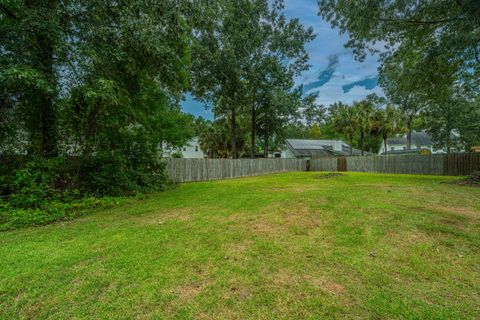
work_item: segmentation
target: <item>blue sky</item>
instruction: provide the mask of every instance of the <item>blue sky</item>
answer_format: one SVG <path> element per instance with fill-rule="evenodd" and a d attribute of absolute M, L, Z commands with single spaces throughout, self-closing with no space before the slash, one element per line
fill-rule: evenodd
<path fill-rule="evenodd" d="M 378 57 L 370 56 L 362 63 L 355 61 L 351 50 L 345 48 L 344 45 L 348 39 L 348 35 L 340 35 L 337 29 L 332 29 L 330 24 L 317 15 L 318 9 L 317 0 L 285 0 L 285 12 L 288 18 L 298 18 L 307 27 L 313 27 L 316 35 L 316 39 L 307 45 L 307 50 L 309 54 L 311 68 L 296 79 L 297 84 L 303 84 L 305 93 L 318 94 L 317 102 L 327 106 L 334 102 L 339 101 L 350 103 L 356 100 L 360 100 L 370 93 L 384 94 L 377 84 L 378 78 Z M 183 110 L 196 116 L 200 116 L 212 120 L 213 116 L 210 110 L 205 110 L 204 105 L 196 101 L 188 94 L 182 105 Z"/>

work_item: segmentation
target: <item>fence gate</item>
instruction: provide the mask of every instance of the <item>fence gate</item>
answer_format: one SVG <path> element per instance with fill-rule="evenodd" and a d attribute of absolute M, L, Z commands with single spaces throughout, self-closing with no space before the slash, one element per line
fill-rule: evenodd
<path fill-rule="evenodd" d="M 346 157 L 338 157 L 337 160 L 337 171 L 347 171 L 347 161 Z"/>

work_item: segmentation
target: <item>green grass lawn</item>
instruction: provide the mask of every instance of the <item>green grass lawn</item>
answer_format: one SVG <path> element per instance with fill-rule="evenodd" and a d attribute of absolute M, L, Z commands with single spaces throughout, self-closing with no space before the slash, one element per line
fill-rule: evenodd
<path fill-rule="evenodd" d="M 174 189 L 132 201 L 120 207 L 97 211 L 77 220 L 41 227 L 0 233 L 0 319 L 42 318 L 129 319 L 317 319 L 323 318 L 352 319 L 390 319 L 394 318 L 423 319 L 472 319 L 480 317 L 480 189 L 444 183 L 454 178 L 424 176 L 364 174 L 349 173 L 339 177 L 321 178 L 322 173 L 302 172 L 230 180 L 183 184 Z"/>

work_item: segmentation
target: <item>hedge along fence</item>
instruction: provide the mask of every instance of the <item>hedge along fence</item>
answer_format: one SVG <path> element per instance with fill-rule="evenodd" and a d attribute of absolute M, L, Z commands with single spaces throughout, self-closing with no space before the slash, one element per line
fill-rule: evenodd
<path fill-rule="evenodd" d="M 184 159 L 168 158 L 166 167 L 169 178 L 175 181 L 180 182 L 203 181 L 224 179 L 259 175 L 267 173 L 301 171 L 307 171 L 307 160 L 299 159 Z"/>
<path fill-rule="evenodd" d="M 403 155 L 381 156 L 356 156 L 333 158 L 322 158 L 311 160 L 310 167 L 312 171 L 341 171 L 364 172 L 387 173 L 412 174 L 441 175 L 469 175 L 476 171 L 480 171 L 480 153 L 465 153 L 461 154 L 443 154 L 421 155 Z"/>

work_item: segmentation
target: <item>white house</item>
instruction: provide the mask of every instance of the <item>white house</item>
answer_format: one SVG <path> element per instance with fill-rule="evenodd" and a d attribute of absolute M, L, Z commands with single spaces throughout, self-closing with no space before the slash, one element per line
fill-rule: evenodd
<path fill-rule="evenodd" d="M 387 138 L 387 154 L 418 153 L 423 150 L 424 151 L 428 150 L 428 152 L 433 153 L 445 153 L 445 151 L 441 149 L 434 149 L 431 137 L 428 133 L 424 132 L 417 132 L 413 131 L 411 139 L 411 149 L 408 149 L 408 140 L 406 134 L 400 137 Z M 379 154 L 385 154 L 385 147 L 382 141 L 380 149 Z"/>
<path fill-rule="evenodd" d="M 333 156 L 350 155 L 350 146 L 341 140 L 321 140 L 299 139 L 286 139 L 285 144 L 285 149 L 281 151 L 280 156 L 276 155 L 277 157 L 286 158 L 306 158 L 326 156 Z M 360 155 L 362 150 L 353 149 L 352 151 L 353 155 Z"/>
<path fill-rule="evenodd" d="M 177 147 L 169 147 L 167 143 L 162 143 L 162 156 L 166 158 L 171 157 L 176 153 L 180 153 L 182 156 L 182 158 L 198 158 L 202 159 L 206 157 L 203 151 L 201 150 L 198 137 L 195 137 L 190 140 L 184 146 L 179 148 Z"/>

